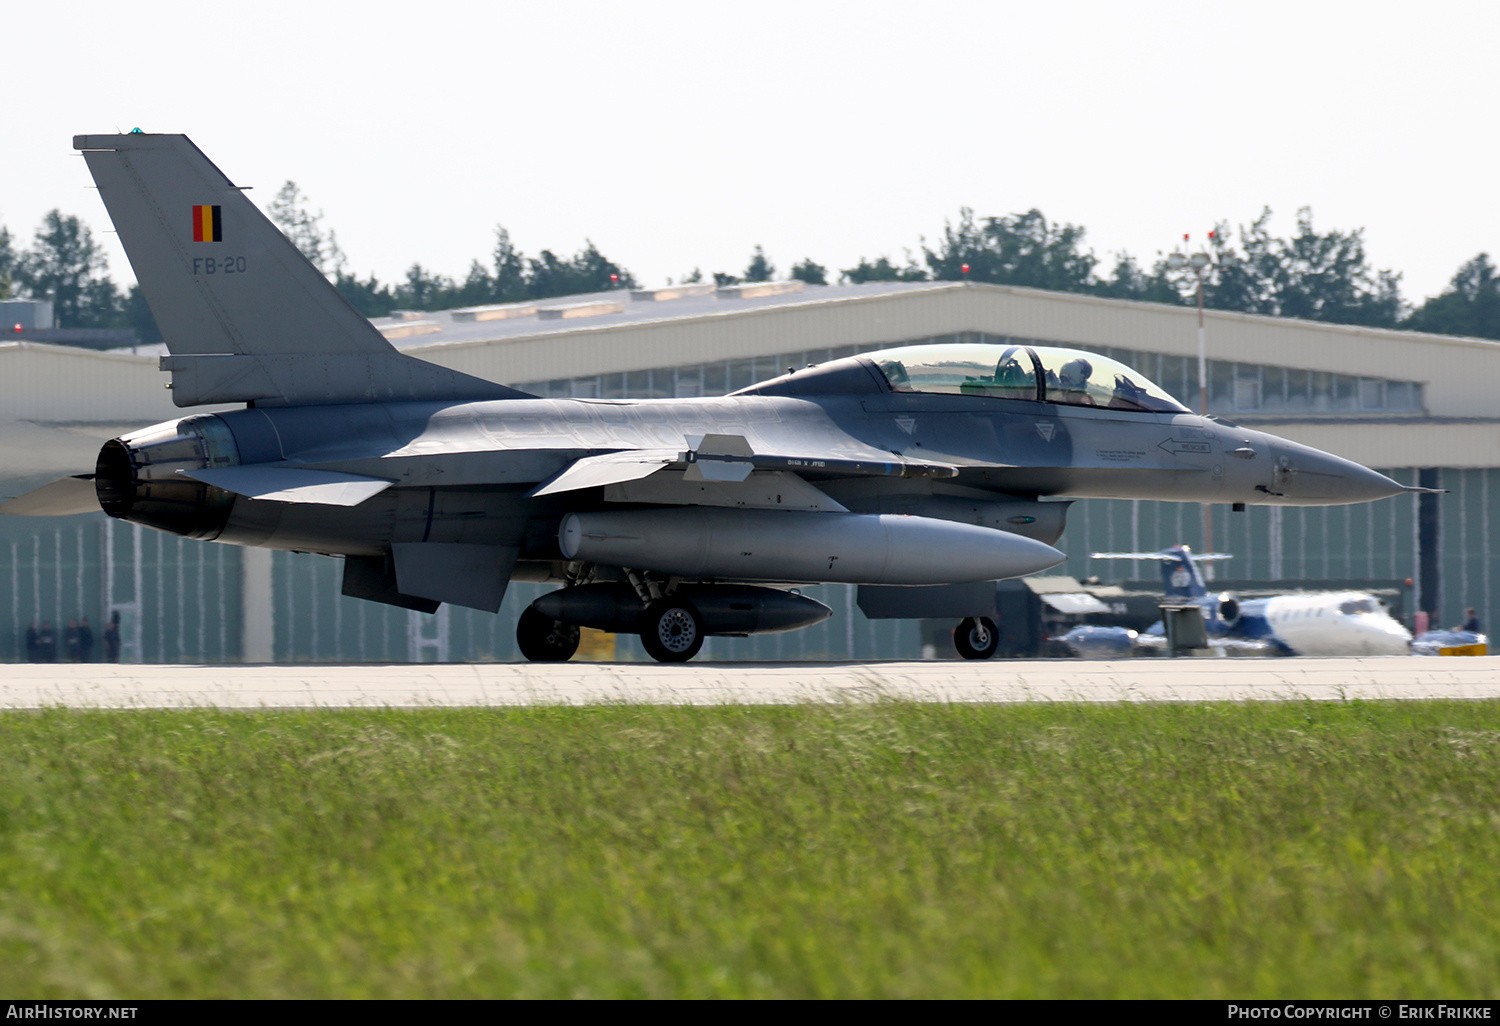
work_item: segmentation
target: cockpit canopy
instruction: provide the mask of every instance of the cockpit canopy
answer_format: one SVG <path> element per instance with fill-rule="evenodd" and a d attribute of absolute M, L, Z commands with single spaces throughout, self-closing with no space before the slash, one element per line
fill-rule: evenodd
<path fill-rule="evenodd" d="M 943 344 L 900 347 L 868 354 L 894 390 L 908 392 L 962 394 L 1139 411 L 1185 413 L 1190 411 L 1149 379 L 1120 362 L 1091 353 L 1063 348 L 974 344 Z"/>

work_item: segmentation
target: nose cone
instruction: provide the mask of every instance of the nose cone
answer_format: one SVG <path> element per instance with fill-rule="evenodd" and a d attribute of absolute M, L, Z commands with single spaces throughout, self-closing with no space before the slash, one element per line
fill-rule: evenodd
<path fill-rule="evenodd" d="M 1329 505 L 1367 502 L 1403 493 L 1407 488 L 1388 477 L 1354 462 L 1317 449 L 1279 439 L 1273 447 L 1275 459 L 1271 492 L 1284 496 L 1287 504 L 1302 505 Z"/>
<path fill-rule="evenodd" d="M 1032 575 L 1052 568 L 1066 561 L 1066 554 L 1046 543 L 1007 532 L 991 532 L 1001 535 L 985 554 L 988 558 L 989 566 L 982 579 L 1003 579 Z M 981 562 L 983 558 L 977 553 L 971 553 L 971 558 Z"/>
<path fill-rule="evenodd" d="M 1405 655 L 1411 652 L 1412 635 L 1401 624 L 1385 614 L 1364 614 L 1348 618 L 1355 626 L 1362 645 L 1361 655 Z"/>
<path fill-rule="evenodd" d="M 844 532 L 862 550 L 886 550 L 879 579 L 869 583 L 912 585 L 944 584 L 1008 579 L 1039 573 L 1065 561 L 1065 554 L 1046 543 L 1009 532 L 991 528 L 915 516 L 883 515 L 864 517 L 856 515 L 848 520 Z M 884 535 L 874 534 L 863 545 L 854 533 L 861 525 L 878 528 Z M 840 560 L 860 558 L 857 552 L 850 552 Z"/>

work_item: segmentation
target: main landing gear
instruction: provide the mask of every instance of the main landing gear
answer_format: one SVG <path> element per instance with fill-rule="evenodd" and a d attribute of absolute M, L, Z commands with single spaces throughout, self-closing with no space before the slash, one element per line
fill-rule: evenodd
<path fill-rule="evenodd" d="M 517 623 L 516 635 L 519 648 L 526 659 L 535 662 L 560 662 L 569 660 L 576 652 L 579 646 L 581 633 L 578 626 L 547 617 L 533 608 L 529 607 L 521 613 Z"/>
<path fill-rule="evenodd" d="M 998 649 L 999 638 L 996 624 L 987 617 L 969 617 L 960 621 L 953 633 L 953 641 L 958 652 L 964 659 L 990 659 Z"/>
<path fill-rule="evenodd" d="M 518 637 L 523 654 L 530 659 L 561 660 L 575 651 L 578 626 L 620 635 L 637 633 L 650 657 L 662 662 L 682 663 L 699 654 L 708 636 L 740 637 L 795 630 L 825 621 L 833 612 L 827 605 L 796 592 L 759 585 L 665 581 L 626 569 L 624 581 L 593 581 L 582 573 L 571 575 L 574 583 L 536 598 L 518 622 Z"/>
<path fill-rule="evenodd" d="M 696 608 L 689 602 L 666 597 L 652 602 L 642 614 L 640 638 L 648 653 L 659 662 L 684 662 L 690 660 L 701 648 L 705 637 L 702 618 Z"/>
<path fill-rule="evenodd" d="M 637 630 L 648 653 L 659 662 L 687 662 L 700 651 L 707 635 L 707 629 L 702 615 L 694 604 L 684 598 L 668 596 L 651 601 L 644 609 L 632 614 L 626 624 L 604 626 Z M 559 662 L 569 660 L 576 652 L 580 643 L 580 626 L 547 616 L 533 605 L 523 611 L 517 622 L 516 635 L 519 648 L 527 660 L 537 662 Z"/>

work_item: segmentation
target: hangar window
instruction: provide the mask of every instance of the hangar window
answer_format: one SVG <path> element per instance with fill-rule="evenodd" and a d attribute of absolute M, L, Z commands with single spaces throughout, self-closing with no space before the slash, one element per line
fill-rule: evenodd
<path fill-rule="evenodd" d="M 1386 393 L 1387 409 L 1394 411 L 1411 411 L 1420 410 L 1422 405 L 1420 392 L 1421 386 L 1414 382 L 1387 382 Z"/>
<path fill-rule="evenodd" d="M 703 369 L 701 365 L 691 365 L 676 368 L 675 386 L 671 394 L 676 397 L 698 397 L 704 395 L 703 382 Z"/>
<path fill-rule="evenodd" d="M 1263 389 L 1262 368 L 1256 365 L 1237 364 L 1233 384 L 1233 403 L 1235 411 L 1254 411 L 1262 408 Z"/>
<path fill-rule="evenodd" d="M 728 364 L 716 362 L 704 364 L 702 368 L 702 393 L 707 396 L 717 396 L 725 394 L 729 391 L 727 384 Z"/>
<path fill-rule="evenodd" d="M 755 383 L 752 360 L 744 359 L 730 362 L 728 369 L 726 389 L 731 392 L 748 387 Z"/>
<path fill-rule="evenodd" d="M 1332 374 L 1331 379 L 1332 409 L 1338 412 L 1347 412 L 1358 408 L 1358 379 L 1347 375 Z"/>

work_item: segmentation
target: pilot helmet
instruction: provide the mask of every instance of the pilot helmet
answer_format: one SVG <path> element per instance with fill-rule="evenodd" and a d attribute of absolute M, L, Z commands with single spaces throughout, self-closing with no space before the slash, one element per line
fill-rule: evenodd
<path fill-rule="evenodd" d="M 1089 361 L 1081 357 L 1077 357 L 1064 364 L 1060 373 L 1060 380 L 1064 386 L 1069 387 L 1081 388 L 1088 380 L 1092 372 L 1092 366 Z"/>

